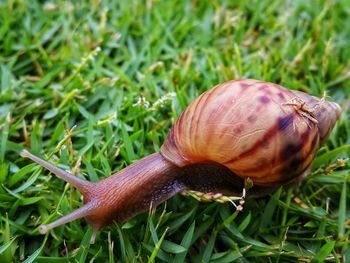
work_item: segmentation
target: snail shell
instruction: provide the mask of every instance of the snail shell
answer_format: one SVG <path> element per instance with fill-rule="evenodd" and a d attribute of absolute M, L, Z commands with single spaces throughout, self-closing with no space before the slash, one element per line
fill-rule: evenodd
<path fill-rule="evenodd" d="M 195 163 L 216 162 L 228 168 L 241 178 L 250 178 L 255 185 L 270 185 L 284 183 L 303 175 L 309 168 L 319 146 L 328 136 L 340 114 L 340 108 L 338 104 L 326 101 L 299 91 L 289 90 L 279 85 L 250 79 L 230 81 L 221 84 L 204 93 L 190 104 L 174 125 L 161 149 L 161 153 L 166 159 L 180 167 Z"/>

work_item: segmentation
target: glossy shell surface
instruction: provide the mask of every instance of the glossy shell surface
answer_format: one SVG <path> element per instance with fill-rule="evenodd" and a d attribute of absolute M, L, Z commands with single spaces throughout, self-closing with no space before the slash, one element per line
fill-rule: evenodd
<path fill-rule="evenodd" d="M 255 184 L 264 185 L 287 182 L 303 174 L 310 166 L 319 146 L 328 136 L 340 114 L 340 107 L 335 103 L 326 101 L 299 91 L 290 90 L 276 84 L 249 79 L 229 81 L 216 86 L 204 93 L 191 103 L 174 125 L 161 149 L 161 154 L 167 159 L 180 167 L 190 164 L 208 162 L 220 163 L 242 178 L 251 178 Z"/>

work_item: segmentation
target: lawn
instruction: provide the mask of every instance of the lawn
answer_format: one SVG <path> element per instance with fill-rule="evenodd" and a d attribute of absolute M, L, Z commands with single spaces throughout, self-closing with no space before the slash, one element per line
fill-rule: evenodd
<path fill-rule="evenodd" d="M 350 4 L 349 0 L 329 1 L 272 1 L 215 1 L 136 0 L 110 1 L 50 1 L 0 0 L 0 262 L 176 262 L 350 262 L 350 170 L 348 158 L 350 154 Z M 328 99 L 338 102 L 344 108 L 341 117 L 327 142 L 321 147 L 313 164 L 312 174 L 296 187 L 287 189 L 282 188 L 265 197 L 257 198 L 247 197 L 243 212 L 237 212 L 231 204 L 201 203 L 189 196 L 177 195 L 158 207 L 155 211 L 139 215 L 124 224 L 115 224 L 100 231 L 94 245 L 88 244 L 93 230 L 84 220 L 78 220 L 41 235 L 38 231 L 38 227 L 72 211 L 82 205 L 82 196 L 77 190 L 19 154 L 24 149 L 95 182 L 112 174 L 136 160 L 159 150 L 173 123 L 190 102 L 203 92 L 224 80 L 250 78 L 273 82 L 320 97 L 327 91 Z"/>

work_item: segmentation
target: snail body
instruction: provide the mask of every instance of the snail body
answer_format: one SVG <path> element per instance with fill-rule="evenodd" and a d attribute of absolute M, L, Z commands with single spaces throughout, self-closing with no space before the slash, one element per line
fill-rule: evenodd
<path fill-rule="evenodd" d="M 154 153 L 134 163 L 113 175 L 94 184 L 74 176 L 31 154 L 25 150 L 21 152 L 22 156 L 27 157 L 43 166 L 81 191 L 84 198 L 84 206 L 50 224 L 40 226 L 38 231 L 45 233 L 52 228 L 83 217 L 93 226 L 94 232 L 114 221 L 123 222 L 135 215 L 159 204 L 176 194 L 185 190 L 220 193 L 227 195 L 238 195 L 244 187 L 245 180 L 249 178 L 253 183 L 250 193 L 258 195 L 276 187 L 301 179 L 308 174 L 313 159 L 321 143 L 325 141 L 340 115 L 340 107 L 335 103 L 326 101 L 299 91 L 292 91 L 275 84 L 249 79 L 224 82 L 204 93 L 191 103 L 178 119 L 171 130 L 159 153 Z"/>

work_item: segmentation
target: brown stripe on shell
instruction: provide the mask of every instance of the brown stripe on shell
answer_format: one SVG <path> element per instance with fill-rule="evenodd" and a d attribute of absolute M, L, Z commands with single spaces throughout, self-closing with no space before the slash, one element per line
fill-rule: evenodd
<path fill-rule="evenodd" d="M 232 114 L 230 110 L 231 107 L 235 107 L 236 106 L 236 102 L 237 98 L 235 97 L 233 97 L 234 102 L 233 105 L 225 106 L 228 107 L 224 114 L 222 112 L 220 118 L 222 120 L 226 120 L 227 115 L 231 115 Z M 228 131 L 232 130 L 232 126 L 230 125 L 229 124 L 226 128 L 222 129 L 221 130 L 221 135 L 220 140 Z M 206 144 L 209 145 L 214 138 L 215 140 L 215 136 L 209 136 L 206 141 Z M 225 91 L 228 89 L 239 88 L 236 86 L 229 85 L 225 86 Z M 208 116 L 209 121 L 210 120 L 213 119 L 212 114 Z M 208 134 L 211 134 L 209 131 Z M 214 128 L 216 127 L 212 127 L 212 129 Z M 232 100 L 231 101 L 232 103 Z"/>
<path fill-rule="evenodd" d="M 294 177 L 299 175 L 306 168 L 311 164 L 306 162 L 310 154 L 312 156 L 313 151 L 315 150 L 311 145 L 314 138 L 312 137 L 318 137 L 317 133 L 312 136 L 311 133 L 311 129 L 307 129 L 301 136 L 300 142 L 296 144 L 290 144 L 281 149 L 280 156 L 278 163 L 281 164 L 279 168 L 276 173 L 283 177 L 283 180 L 287 180 Z M 308 152 L 304 153 L 306 149 Z M 310 161 L 311 163 L 312 157 Z"/>
<path fill-rule="evenodd" d="M 187 123 L 186 125 L 186 120 L 188 120 L 190 112 L 189 110 L 184 110 L 175 124 L 173 128 L 174 130 L 174 141 L 177 146 L 178 141 L 185 137 L 186 135 L 186 130 L 183 130 L 183 127 L 188 127 Z M 184 153 L 181 145 L 178 146 L 180 152 L 177 154 L 181 154 L 182 156 L 186 156 L 186 153 Z M 187 158 L 186 159 L 187 161 Z"/>
<path fill-rule="evenodd" d="M 314 141 L 318 142 L 319 136 L 317 132 L 310 136 L 311 130 L 308 128 L 308 132 L 303 133 L 301 137 L 303 143 L 305 139 L 302 149 L 307 150 L 301 152 L 299 151 L 294 153 L 294 158 L 291 156 L 288 157 L 284 156 L 286 158 L 279 161 L 282 163 L 286 163 L 286 160 L 289 164 L 282 165 L 277 171 L 277 174 L 280 174 L 281 181 L 287 181 L 292 178 L 298 176 L 304 172 L 311 164 L 317 149 L 313 145 Z M 305 136 L 309 136 L 306 139 Z"/>
<path fill-rule="evenodd" d="M 253 179 L 254 183 L 260 185 L 274 183 L 281 183 L 289 181 L 293 178 L 298 176 L 302 174 L 311 164 L 314 157 L 315 152 L 314 148 L 310 147 L 308 152 L 303 155 L 298 152 L 295 156 L 291 159 L 284 160 L 285 163 L 278 163 L 278 166 L 282 166 L 273 174 L 268 174 L 262 177 L 246 176 L 244 177 L 249 177 Z M 244 173 L 251 172 L 263 172 L 263 167 L 260 167 L 251 171 L 247 170 L 244 170 Z M 273 180 L 266 180 L 270 177 Z M 270 170 L 274 169 L 273 167 L 269 168 Z M 319 135 L 314 135 L 317 137 Z M 242 172 L 242 170 L 239 171 Z"/>
<path fill-rule="evenodd" d="M 203 101 L 203 105 L 201 105 L 200 111 L 197 115 L 197 120 L 196 125 L 194 131 L 193 130 L 194 135 L 197 135 L 197 131 L 199 126 L 200 118 L 201 118 L 205 117 L 201 114 L 203 114 L 203 109 L 204 111 L 206 107 L 205 107 L 209 99 L 213 97 L 213 95 L 218 88 L 215 88 L 211 90 L 207 93 L 205 100 Z M 193 139 L 192 141 L 195 145 L 197 142 L 196 137 L 194 141 Z M 209 144 L 210 137 L 209 140 L 208 139 L 207 144 Z M 198 155 L 198 152 L 195 153 Z M 208 133 L 210 134 L 209 131 Z"/>
<path fill-rule="evenodd" d="M 192 105 L 191 109 L 193 112 L 193 114 L 191 118 L 191 124 L 190 124 L 192 128 L 190 131 L 190 133 L 188 135 L 190 142 L 194 145 L 196 145 L 196 138 L 197 132 L 196 134 L 198 127 L 200 118 L 204 107 L 201 104 L 203 97 L 206 102 L 211 95 L 212 94 L 212 90 L 208 91 L 210 92 L 205 93 L 202 95 L 196 100 L 194 105 Z M 196 147 L 191 147 L 191 154 L 197 156 L 198 154 L 196 150 Z M 197 114 L 197 109 L 199 106 L 200 104 L 200 110 Z"/>
<path fill-rule="evenodd" d="M 182 132 L 176 124 L 183 120 L 186 111 L 185 111 L 180 114 L 179 118 L 176 123 L 170 131 L 165 142 L 162 146 L 160 150 L 161 155 L 166 159 L 180 167 L 185 165 L 189 163 L 182 153 L 178 148 L 176 135 L 182 137 Z"/>
<path fill-rule="evenodd" d="M 226 164 L 224 165 L 230 165 L 237 161 L 243 159 L 241 158 L 245 158 L 249 157 L 255 153 L 262 145 L 266 144 L 266 141 L 271 139 L 278 131 L 277 127 L 273 127 L 266 132 L 262 139 L 258 140 L 251 148 L 228 161 L 224 163 Z"/>
<path fill-rule="evenodd" d="M 314 137 L 311 144 L 311 148 L 315 148 L 317 143 L 319 142 L 319 136 L 314 136 Z"/>
<path fill-rule="evenodd" d="M 170 147 L 177 151 L 178 150 L 175 142 L 174 135 L 174 131 L 175 130 L 171 129 L 168 135 L 167 140 L 167 146 L 172 146 Z"/>
<path fill-rule="evenodd" d="M 225 119 L 227 115 L 231 114 L 229 108 L 228 110 L 220 111 L 220 115 L 218 115 L 217 111 L 217 107 L 216 110 L 211 109 L 211 113 L 206 112 L 206 114 L 203 114 L 202 117 L 205 118 L 204 122 L 209 124 L 211 119 L 212 121 L 213 119 L 217 121 L 218 119 L 223 120 Z M 205 143 L 205 145 L 213 145 L 212 143 L 213 139 L 216 145 L 218 139 L 222 139 L 212 135 L 216 133 L 217 125 L 208 125 L 205 127 L 206 131 L 206 135 L 204 139 Z M 236 85 L 229 82 L 224 83 L 221 87 L 217 89 L 220 92 L 214 92 L 210 94 L 211 99 L 215 100 L 219 96 L 226 92 L 228 89 L 239 88 L 235 86 Z M 221 136 L 225 135 L 225 131 L 230 129 L 230 127 L 227 128 L 220 131 Z M 223 103 L 222 107 L 223 106 L 227 107 L 227 105 Z M 197 143 L 201 145 L 201 142 Z M 206 158 L 203 159 L 207 160 Z M 203 152 L 200 153 L 203 154 Z M 198 129 L 198 124 L 197 127 Z"/>
<path fill-rule="evenodd" d="M 290 161 L 292 157 L 300 153 L 301 150 L 305 148 L 305 146 L 309 140 L 310 130 L 309 128 L 307 131 L 302 134 L 301 138 L 301 142 L 297 144 L 293 144 L 291 143 L 287 145 L 282 149 L 281 149 L 279 154 L 277 156 L 279 157 L 278 161 L 277 158 L 275 164 L 273 167 L 269 167 L 269 170 L 272 170 L 274 167 L 279 166 L 284 163 Z M 255 167 L 246 169 L 241 169 L 238 171 L 245 173 L 253 173 L 260 172 L 265 169 L 264 168 L 264 163 L 261 162 L 261 166 L 257 165 Z M 270 174 L 267 174 L 266 177 L 270 176 Z M 264 178 L 265 176 L 261 177 L 258 178 Z M 268 161 L 267 159 L 266 162 Z"/>
<path fill-rule="evenodd" d="M 311 130 L 309 128 L 301 135 L 301 139 L 299 143 L 289 143 L 282 149 L 281 150 L 279 157 L 280 155 L 280 161 L 283 161 L 288 159 L 300 152 L 305 146 L 308 143 L 310 135 Z"/>
<path fill-rule="evenodd" d="M 294 118 L 293 114 L 290 114 L 285 117 L 281 118 L 278 119 L 277 123 L 264 134 L 261 139 L 256 142 L 255 143 L 251 148 L 235 157 L 225 163 L 225 165 L 231 165 L 235 162 L 244 158 L 250 157 L 252 155 L 261 147 L 266 144 L 269 140 L 279 132 L 284 130 L 292 124 Z"/>
<path fill-rule="evenodd" d="M 310 166 L 314 157 L 315 152 L 316 152 L 314 148 L 313 147 L 309 147 L 309 151 L 305 154 L 301 156 L 293 158 L 294 159 L 290 160 L 289 167 L 284 166 L 280 168 L 278 172 L 280 175 L 281 180 L 279 181 L 287 181 L 290 179 L 300 175 L 301 174 Z M 318 134 L 314 136 L 318 137 Z"/>

